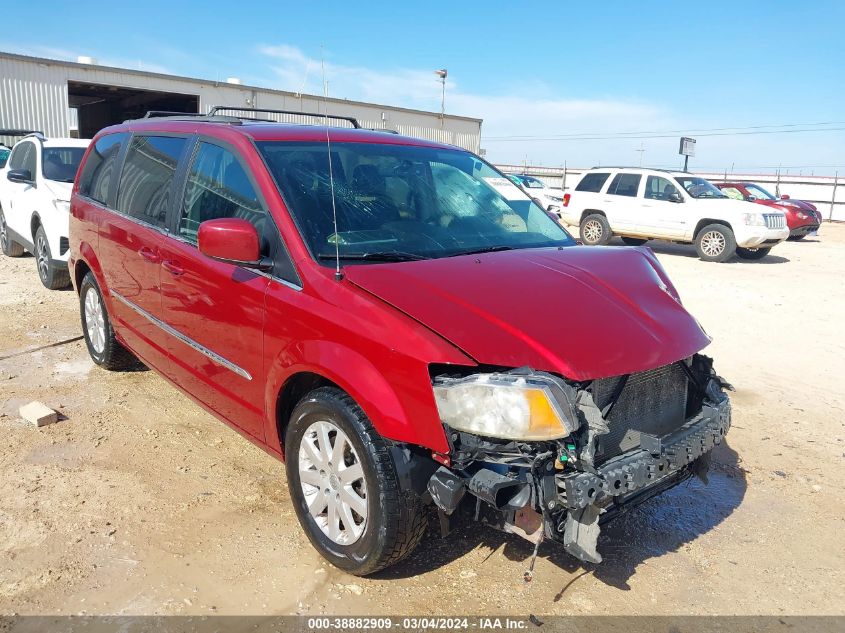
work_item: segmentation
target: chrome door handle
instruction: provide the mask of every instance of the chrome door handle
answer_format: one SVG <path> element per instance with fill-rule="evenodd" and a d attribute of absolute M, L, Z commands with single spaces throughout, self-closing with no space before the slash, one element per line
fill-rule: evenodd
<path fill-rule="evenodd" d="M 162 267 L 175 276 L 179 276 L 185 273 L 182 267 L 170 260 L 164 260 L 162 263 Z"/>

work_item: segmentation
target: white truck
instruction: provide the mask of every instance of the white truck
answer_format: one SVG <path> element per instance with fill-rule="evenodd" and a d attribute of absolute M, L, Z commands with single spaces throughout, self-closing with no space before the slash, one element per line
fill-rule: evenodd
<path fill-rule="evenodd" d="M 15 144 L 5 165 L 0 171 L 0 249 L 5 256 L 20 257 L 26 249 L 35 256 L 39 277 L 43 285 L 51 290 L 67 287 L 70 282 L 67 266 L 68 253 L 69 202 L 74 179 L 81 159 L 90 141 L 70 138 L 58 138 L 48 139 L 39 133 L 31 133 Z"/>
<path fill-rule="evenodd" d="M 605 245 L 615 236 L 620 236 L 627 245 L 640 245 L 653 239 L 695 244 L 699 257 L 706 261 L 725 262 L 735 255 L 747 259 L 760 259 L 766 256 L 774 246 L 789 237 L 785 214 L 747 202 L 730 199 L 710 182 L 689 173 L 640 168 L 593 168 L 585 173 L 574 190 L 564 196 L 561 218 L 566 224 L 579 227 L 582 243 L 590 245 Z"/>

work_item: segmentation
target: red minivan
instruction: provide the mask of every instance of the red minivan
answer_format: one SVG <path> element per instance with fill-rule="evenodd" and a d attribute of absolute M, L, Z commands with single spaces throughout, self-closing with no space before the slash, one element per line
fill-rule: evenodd
<path fill-rule="evenodd" d="M 356 575 L 370 574 L 403 559 L 422 538 L 430 511 L 438 512 L 444 529 L 461 520 L 482 520 L 533 541 L 554 540 L 582 561 L 601 561 L 596 545 L 600 522 L 694 475 L 705 476 L 711 452 L 730 426 L 730 403 L 709 358 L 697 353 L 711 341 L 684 307 L 666 273 L 648 248 L 584 248 L 507 178 L 476 155 L 455 147 L 358 127 L 354 120 L 337 117 L 337 127 L 271 123 L 233 117 L 184 116 L 141 119 L 102 130 L 92 143 L 82 163 L 71 202 L 70 271 L 79 299 L 85 341 L 94 363 L 114 371 L 142 361 L 251 441 L 286 461 L 287 481 L 299 520 L 313 545 L 332 563 Z"/>

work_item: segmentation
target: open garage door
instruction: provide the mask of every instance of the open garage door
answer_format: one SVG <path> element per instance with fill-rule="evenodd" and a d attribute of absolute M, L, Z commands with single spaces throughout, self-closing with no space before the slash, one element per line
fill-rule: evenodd
<path fill-rule="evenodd" d="M 69 81 L 68 85 L 69 107 L 77 109 L 79 137 L 84 138 L 91 138 L 102 128 L 122 122 L 126 120 L 141 117 L 149 110 L 161 110 L 177 112 L 198 112 L 199 104 L 199 96 L 160 91 L 137 89 L 106 85 Z"/>

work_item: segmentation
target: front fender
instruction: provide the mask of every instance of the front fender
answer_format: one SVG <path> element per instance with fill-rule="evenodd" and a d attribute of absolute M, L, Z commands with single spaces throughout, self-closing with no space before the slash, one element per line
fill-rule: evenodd
<path fill-rule="evenodd" d="M 275 417 L 277 396 L 290 378 L 303 372 L 317 374 L 335 383 L 356 401 L 382 436 L 389 439 L 425 447 L 434 451 L 444 453 L 448 451 L 446 436 L 436 408 L 427 364 L 392 350 L 390 359 L 381 359 L 381 366 L 389 368 L 390 379 L 369 359 L 360 353 L 339 343 L 325 340 L 306 340 L 293 343 L 277 355 L 268 371 L 265 398 L 267 417 L 266 437 L 272 448 L 283 452 L 282 440 Z"/>

